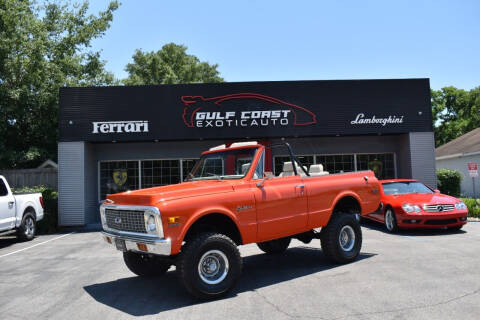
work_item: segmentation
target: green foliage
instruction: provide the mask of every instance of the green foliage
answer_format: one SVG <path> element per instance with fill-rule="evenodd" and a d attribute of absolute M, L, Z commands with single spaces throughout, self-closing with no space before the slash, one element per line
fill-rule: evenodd
<path fill-rule="evenodd" d="M 437 147 L 446 143 L 476 128 L 480 127 L 480 86 L 468 91 L 451 87 L 446 87 L 439 90 L 431 90 L 431 97 L 435 136 L 435 143 Z"/>
<path fill-rule="evenodd" d="M 133 63 L 128 63 L 125 69 L 129 74 L 129 77 L 122 82 L 127 85 L 142 85 L 165 84 L 192 83 L 223 82 L 223 78 L 219 77 L 218 64 L 211 65 L 206 62 L 202 62 L 195 56 L 186 53 L 187 48 L 186 46 L 170 43 L 163 46 L 162 49 L 156 52 L 143 52 L 137 49 L 133 56 Z"/>
<path fill-rule="evenodd" d="M 41 193 L 43 198 L 45 207 L 44 212 L 44 218 L 38 222 L 37 227 L 38 234 L 53 233 L 58 230 L 58 192 L 46 186 L 40 185 L 41 186 L 17 188 L 11 190 L 14 193 Z"/>
<path fill-rule="evenodd" d="M 460 184 L 462 180 L 463 176 L 459 171 L 447 169 L 437 169 L 437 175 L 438 187 L 441 192 L 452 196 L 456 197 L 460 196 Z"/>
<path fill-rule="evenodd" d="M 479 217 L 480 219 L 480 198 L 476 199 L 472 198 L 461 198 L 462 201 L 464 201 L 468 208 L 469 216 L 475 217 Z"/>
<path fill-rule="evenodd" d="M 104 70 L 104 62 L 100 60 L 100 53 L 90 50 L 91 41 L 103 35 L 108 28 L 118 5 L 116 1 L 111 2 L 106 10 L 96 15 L 87 14 L 88 1 L 74 6 L 60 1 L 48 1 L 39 7 L 34 0 L 0 0 L 0 138 L 0 168 L 22 168 L 36 166 L 48 158 L 56 160 L 58 133 L 58 89 L 63 86 L 77 86 L 110 84 L 114 82 L 113 76 Z"/>

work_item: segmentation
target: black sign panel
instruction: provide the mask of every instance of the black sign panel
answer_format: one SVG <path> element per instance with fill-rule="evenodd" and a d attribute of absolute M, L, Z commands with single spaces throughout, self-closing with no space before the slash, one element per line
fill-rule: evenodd
<path fill-rule="evenodd" d="M 417 131 L 432 131 L 429 79 L 403 79 L 399 80 L 354 80 L 263 82 L 175 85 L 66 88 L 60 89 L 60 141 L 140 141 L 288 137 L 335 135 L 380 134 L 403 133 Z"/>

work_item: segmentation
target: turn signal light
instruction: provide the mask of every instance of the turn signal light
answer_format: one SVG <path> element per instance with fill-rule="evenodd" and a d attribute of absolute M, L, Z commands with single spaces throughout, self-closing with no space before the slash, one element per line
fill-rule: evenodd
<path fill-rule="evenodd" d="M 137 243 L 137 247 L 139 250 L 148 252 L 148 249 L 146 244 L 141 243 Z"/>
<path fill-rule="evenodd" d="M 110 237 L 105 237 L 106 241 L 110 244 L 112 244 L 112 241 Z"/>
<path fill-rule="evenodd" d="M 168 219 L 168 223 L 171 224 L 175 224 L 180 222 L 180 217 L 169 217 Z"/>

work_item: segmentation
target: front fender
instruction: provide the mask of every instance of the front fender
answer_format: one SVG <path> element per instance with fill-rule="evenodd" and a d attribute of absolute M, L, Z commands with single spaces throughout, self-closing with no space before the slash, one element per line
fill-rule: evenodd
<path fill-rule="evenodd" d="M 240 229 L 239 224 L 236 217 L 229 209 L 222 207 L 210 207 L 212 208 L 198 210 L 188 217 L 183 226 L 183 227 L 175 240 L 176 241 L 172 241 L 172 254 L 176 254 L 180 252 L 182 244 L 188 231 L 189 231 L 192 225 L 200 219 L 210 214 L 222 214 L 226 216 L 232 220 L 236 226 L 239 231 Z"/>

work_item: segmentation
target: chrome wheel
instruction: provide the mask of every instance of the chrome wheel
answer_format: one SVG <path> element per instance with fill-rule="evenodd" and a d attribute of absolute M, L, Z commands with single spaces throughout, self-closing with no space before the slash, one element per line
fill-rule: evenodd
<path fill-rule="evenodd" d="M 201 280 L 207 284 L 212 285 L 217 284 L 223 281 L 226 277 L 228 273 L 229 269 L 229 263 L 227 258 L 225 254 L 219 250 L 209 250 L 203 254 L 198 264 L 198 272 Z"/>
<path fill-rule="evenodd" d="M 35 229 L 35 223 L 33 218 L 29 216 L 25 219 L 25 235 L 28 237 L 32 237 L 30 236 L 34 235 Z"/>
<path fill-rule="evenodd" d="M 355 244 L 355 233 L 353 229 L 350 225 L 345 225 L 341 230 L 339 236 L 339 243 L 342 250 L 347 251 L 351 251 L 353 248 Z"/>
<path fill-rule="evenodd" d="M 388 209 L 385 214 L 385 225 L 388 231 L 392 231 L 394 228 L 394 220 L 393 211 L 389 209 Z"/>

